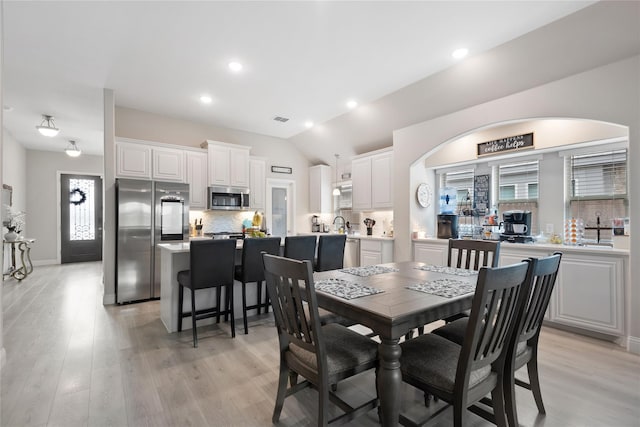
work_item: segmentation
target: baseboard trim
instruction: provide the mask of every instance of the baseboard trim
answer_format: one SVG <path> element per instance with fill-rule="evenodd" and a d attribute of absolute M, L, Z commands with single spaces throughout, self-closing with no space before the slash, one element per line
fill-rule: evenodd
<path fill-rule="evenodd" d="M 115 294 L 104 294 L 103 297 L 103 305 L 113 305 L 116 303 L 116 299 Z"/>
<path fill-rule="evenodd" d="M 40 266 L 53 265 L 57 265 L 61 263 L 56 259 L 50 259 L 48 260 L 35 260 L 32 262 L 34 266 Z"/>
<path fill-rule="evenodd" d="M 631 336 L 628 337 L 627 349 L 630 353 L 639 354 L 640 354 L 640 338 Z"/>

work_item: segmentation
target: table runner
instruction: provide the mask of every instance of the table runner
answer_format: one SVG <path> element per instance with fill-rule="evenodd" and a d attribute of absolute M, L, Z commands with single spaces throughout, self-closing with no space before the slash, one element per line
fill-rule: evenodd
<path fill-rule="evenodd" d="M 447 298 L 451 298 L 475 292 L 475 283 L 471 283 L 452 279 L 436 279 L 436 280 L 415 284 L 406 287 L 409 289 L 440 296 Z"/>
<path fill-rule="evenodd" d="M 355 267 L 346 268 L 339 271 L 355 275 L 362 277 L 366 277 L 374 275 L 386 273 L 400 271 L 396 268 L 388 267 L 377 265 L 371 265 L 373 266 Z"/>
<path fill-rule="evenodd" d="M 349 300 L 357 298 L 377 294 L 385 291 L 367 286 L 362 285 L 338 278 L 330 278 L 315 282 L 315 287 L 316 291 L 320 291 L 345 299 Z"/>

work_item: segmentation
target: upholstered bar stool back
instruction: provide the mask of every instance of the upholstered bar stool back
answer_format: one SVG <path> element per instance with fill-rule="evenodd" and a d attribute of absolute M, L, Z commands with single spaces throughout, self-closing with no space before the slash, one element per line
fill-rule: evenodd
<path fill-rule="evenodd" d="M 233 302 L 234 265 L 236 246 L 235 240 L 213 240 L 206 240 L 190 241 L 190 269 L 178 272 L 177 278 L 179 285 L 178 312 L 178 331 L 182 331 L 182 319 L 187 316 L 192 318 L 193 345 L 197 348 L 197 338 L 196 321 L 215 316 L 219 324 L 220 315 L 231 316 L 231 333 L 235 338 L 235 326 L 233 312 Z M 196 309 L 195 304 L 195 290 L 217 287 L 215 307 Z M 191 290 L 191 312 L 185 313 L 183 309 L 184 287 Z M 221 306 L 221 289 L 226 287 L 224 307 Z"/>
<path fill-rule="evenodd" d="M 346 239 L 346 234 L 337 234 L 335 235 L 323 235 L 319 237 L 318 248 L 318 257 L 315 271 L 322 271 L 333 270 L 343 268 L 344 260 L 344 254 Z"/>
<path fill-rule="evenodd" d="M 285 238 L 284 257 L 301 261 L 306 260 L 313 262 L 315 258 L 317 236 L 288 236 Z"/>
<path fill-rule="evenodd" d="M 263 307 L 268 313 L 269 299 L 265 290 L 264 299 L 262 298 L 263 293 L 264 269 L 261 252 L 273 255 L 279 255 L 281 237 L 269 237 L 265 238 L 251 238 L 245 239 L 243 244 L 242 263 L 240 266 L 236 266 L 235 279 L 242 282 L 243 321 L 245 334 L 248 334 L 247 310 L 257 309 L 257 313 L 260 314 Z M 246 295 L 246 283 L 257 283 L 257 301 L 255 305 L 247 306 Z"/>

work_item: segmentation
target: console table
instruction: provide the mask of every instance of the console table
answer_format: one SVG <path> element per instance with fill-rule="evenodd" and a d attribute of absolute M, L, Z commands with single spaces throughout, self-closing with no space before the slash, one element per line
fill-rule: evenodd
<path fill-rule="evenodd" d="M 36 239 L 24 238 L 20 238 L 13 241 L 4 240 L 5 247 L 9 246 L 11 253 L 10 258 L 11 264 L 7 272 L 3 273 L 3 277 L 8 276 L 12 277 L 20 281 L 26 278 L 33 270 L 33 265 L 30 256 L 30 244 L 34 243 Z M 19 266 L 16 262 L 16 250 L 19 250 Z"/>

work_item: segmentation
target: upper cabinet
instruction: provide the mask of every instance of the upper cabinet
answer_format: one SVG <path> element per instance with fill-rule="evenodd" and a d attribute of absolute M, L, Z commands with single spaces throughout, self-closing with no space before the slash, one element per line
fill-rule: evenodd
<path fill-rule="evenodd" d="M 116 141 L 116 177 L 127 178 L 149 179 L 166 181 L 185 182 L 185 162 L 184 151 L 180 149 L 164 147 L 155 145 L 135 142 Z"/>
<path fill-rule="evenodd" d="M 151 146 L 136 143 L 116 142 L 116 176 L 130 178 L 151 179 Z"/>
<path fill-rule="evenodd" d="M 353 209 L 361 211 L 366 210 L 378 210 L 391 209 L 393 206 L 393 195 L 392 191 L 393 177 L 393 153 L 391 149 L 384 149 L 376 152 L 355 157 L 352 161 L 352 199 Z"/>
<path fill-rule="evenodd" d="M 183 150 L 170 148 L 158 147 L 152 147 L 152 180 L 185 182 L 185 154 Z"/>
<path fill-rule="evenodd" d="M 249 187 L 249 159 L 250 147 L 207 140 L 201 146 L 208 149 L 208 169 L 209 185 L 214 186 Z"/>
<path fill-rule="evenodd" d="M 249 159 L 250 179 L 250 205 L 252 209 L 260 209 L 264 210 L 266 206 L 266 161 L 262 159 L 254 158 Z"/>
<path fill-rule="evenodd" d="M 332 213 L 332 200 L 331 177 L 331 167 L 324 165 L 317 165 L 309 168 L 309 211 L 312 213 Z"/>
<path fill-rule="evenodd" d="M 187 151 L 186 154 L 186 170 L 187 182 L 190 186 L 190 209 L 207 209 L 207 189 L 208 185 L 207 172 L 207 158 L 208 154 L 204 151 L 200 152 Z"/>

